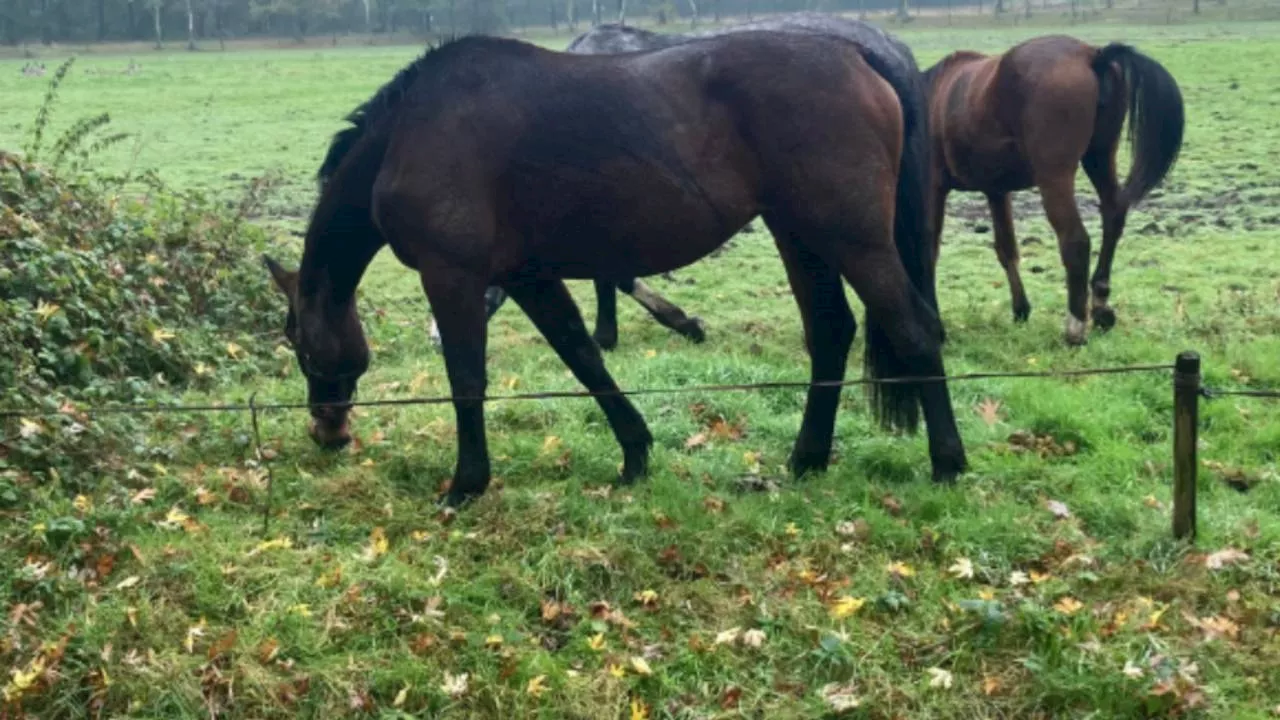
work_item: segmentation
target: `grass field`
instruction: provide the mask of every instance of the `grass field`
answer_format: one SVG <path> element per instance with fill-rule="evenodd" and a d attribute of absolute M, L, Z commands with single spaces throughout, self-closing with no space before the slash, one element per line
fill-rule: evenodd
<path fill-rule="evenodd" d="M 275 477 L 270 533 L 261 533 L 265 487 L 245 415 L 157 417 L 154 431 L 169 451 L 116 477 L 101 477 L 80 501 L 52 487 L 24 527 L 5 531 L 12 551 L 0 643 L 30 660 L 5 679 L 9 695 L 60 639 L 66 642 L 58 682 L 21 702 L 44 717 L 114 717 L 805 718 L 1150 717 L 1266 718 L 1280 713 L 1280 529 L 1280 408 L 1266 401 L 1211 400 L 1203 405 L 1200 539 L 1190 549 L 1169 539 L 1171 417 L 1169 376 L 1158 374 L 1047 381 L 985 380 L 951 385 L 973 469 L 954 489 L 930 484 L 923 438 L 891 437 L 872 426 L 861 393 L 847 390 L 837 425 L 838 457 L 826 476 L 795 483 L 781 472 L 800 420 L 800 392 L 650 396 L 636 400 L 656 436 L 651 478 L 630 489 L 610 486 L 621 456 L 595 404 L 573 400 L 494 404 L 487 413 L 496 484 L 480 502 L 453 517 L 433 504 L 454 463 L 452 412 L 442 407 L 368 408 L 353 419 L 359 443 L 339 456 L 321 454 L 307 437 L 303 415 L 270 413 L 262 419 Z M 1201 351 L 1212 386 L 1280 386 L 1280 81 L 1274 73 L 1280 24 L 1081 27 L 1086 40 L 1126 39 L 1168 66 L 1185 92 L 1189 126 L 1180 166 L 1154 198 L 1131 214 L 1112 280 L 1118 327 L 1075 350 L 1062 345 L 1063 273 L 1051 233 L 1031 193 L 1016 203 L 1032 320 L 1015 327 L 982 204 L 961 195 L 952 198 L 940 275 L 949 372 L 1069 368 L 1169 361 L 1183 348 Z M 313 199 L 313 171 L 339 119 L 416 53 L 411 47 L 146 55 L 132 76 L 122 55 L 83 58 L 64 87 L 55 126 L 103 109 L 136 138 L 104 158 L 112 169 L 153 167 L 175 185 L 227 192 L 268 171 L 283 179 L 269 219 L 295 226 Z M 708 342 L 695 347 L 653 324 L 630 299 L 620 299 L 621 341 L 607 362 L 623 387 L 808 379 L 797 314 L 771 243 L 758 224 L 720 255 L 651 284 L 709 324 Z M 384 253 L 363 283 L 362 314 L 376 353 L 361 398 L 448 393 L 441 361 L 426 343 L 427 308 L 415 277 Z M 494 393 L 578 387 L 526 319 L 509 305 L 490 326 L 489 379 Z M 0 148 L 20 146 L 45 84 L 18 74 L 21 61 L 0 61 Z M 1036 29 L 902 32 L 925 65 L 957 47 L 1000 50 Z M 288 353 L 279 374 L 189 400 L 304 399 L 304 388 Z M 74 569 L 105 562 L 106 579 L 85 582 Z M 69 543 L 66 528 L 77 522 L 101 529 Z M 1095 198 L 1080 196 L 1097 245 Z M 585 283 L 574 286 L 589 317 L 595 305 Z"/>

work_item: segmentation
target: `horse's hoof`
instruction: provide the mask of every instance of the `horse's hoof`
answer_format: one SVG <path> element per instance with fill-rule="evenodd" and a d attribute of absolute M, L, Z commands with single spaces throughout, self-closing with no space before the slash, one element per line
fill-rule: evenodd
<path fill-rule="evenodd" d="M 801 479 L 811 474 L 820 474 L 827 470 L 830 460 L 830 450 L 825 452 L 795 449 L 788 461 L 788 466 L 794 478 Z"/>
<path fill-rule="evenodd" d="M 1021 303 L 1015 303 L 1013 309 L 1013 319 L 1015 323 L 1023 323 L 1027 322 L 1031 313 L 1031 306 L 1029 302 L 1024 301 Z"/>
<path fill-rule="evenodd" d="M 1071 346 L 1082 346 L 1087 343 L 1086 332 L 1087 328 L 1085 322 L 1069 314 L 1068 313 L 1065 323 L 1065 331 L 1064 335 L 1066 343 Z"/>
<path fill-rule="evenodd" d="M 706 338 L 706 328 L 705 323 L 697 316 L 691 318 L 684 325 L 681 330 L 682 334 L 694 343 L 703 343 Z"/>
<path fill-rule="evenodd" d="M 1101 330 L 1109 330 L 1113 328 L 1116 322 L 1116 316 L 1114 310 L 1108 306 L 1095 306 L 1092 310 L 1092 316 L 1095 327 Z"/>
<path fill-rule="evenodd" d="M 617 344 L 617 334 L 597 334 L 599 333 L 593 335 L 593 339 L 600 348 L 605 351 L 610 351 L 616 348 Z"/>
<path fill-rule="evenodd" d="M 957 480 L 967 469 L 967 461 L 962 450 L 958 454 L 947 457 L 938 458 L 933 461 L 932 474 L 933 482 L 939 484 L 954 484 Z"/>

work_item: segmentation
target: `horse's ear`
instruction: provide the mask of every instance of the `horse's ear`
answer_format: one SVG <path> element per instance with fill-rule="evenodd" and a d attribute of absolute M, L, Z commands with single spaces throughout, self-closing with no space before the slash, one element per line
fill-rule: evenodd
<path fill-rule="evenodd" d="M 278 288 L 292 301 L 296 292 L 298 271 L 289 271 L 283 268 L 279 263 L 265 253 L 262 258 L 274 281 Z"/>

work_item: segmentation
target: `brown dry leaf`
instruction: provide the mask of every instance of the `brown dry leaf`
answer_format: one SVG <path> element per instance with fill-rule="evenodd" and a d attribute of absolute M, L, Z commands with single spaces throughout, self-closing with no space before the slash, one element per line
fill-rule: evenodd
<path fill-rule="evenodd" d="M 736 423 L 729 423 L 722 417 L 716 417 L 711 423 L 708 429 L 709 434 L 716 439 L 734 441 L 740 440 L 745 434 L 740 421 Z"/>
<path fill-rule="evenodd" d="M 998 677 L 991 675 L 987 675 L 983 677 L 982 688 L 983 695 L 991 696 L 998 692 L 1001 688 L 1001 682 Z"/>
<path fill-rule="evenodd" d="M 275 659 L 279 651 L 280 645 L 278 640 L 273 637 L 270 637 L 261 642 L 257 650 L 257 655 L 260 662 L 264 664 L 271 662 Z"/>
<path fill-rule="evenodd" d="M 881 499 L 882 505 L 889 514 L 896 516 L 900 515 L 903 509 L 900 501 L 890 494 L 886 494 Z"/>
<path fill-rule="evenodd" d="M 211 660 L 216 658 L 221 655 L 230 651 L 235 645 L 238 633 L 234 628 L 219 637 L 214 643 L 209 646 L 207 653 L 207 657 Z"/>
<path fill-rule="evenodd" d="M 156 491 L 152 488 L 145 488 L 133 494 L 130 499 L 131 504 L 140 504 L 148 502 L 156 497 Z"/>
<path fill-rule="evenodd" d="M 704 446 L 708 440 L 708 436 L 706 432 L 698 432 L 688 438 L 685 443 L 685 448 L 691 450 Z"/>
<path fill-rule="evenodd" d="M 820 694 L 826 704 L 835 712 L 839 713 L 858 708 L 861 704 L 861 700 L 856 694 L 856 689 L 852 683 L 842 685 L 837 683 L 829 683 L 821 688 Z"/>
<path fill-rule="evenodd" d="M 720 699 L 720 707 L 725 710 L 730 710 L 738 707 L 742 691 L 741 687 L 735 686 L 731 686 L 722 693 Z"/>
<path fill-rule="evenodd" d="M 1070 596 L 1064 596 L 1052 607 L 1057 611 L 1065 615 L 1073 615 L 1084 607 L 1083 603 Z"/>
<path fill-rule="evenodd" d="M 994 426 L 1000 419 L 999 413 L 1003 405 L 998 401 L 994 401 L 990 398 L 986 398 L 976 406 L 976 410 L 983 421 L 988 427 Z"/>
<path fill-rule="evenodd" d="M 723 511 L 726 503 L 721 499 L 713 496 L 708 496 L 703 500 L 704 507 L 708 512 L 717 514 Z"/>

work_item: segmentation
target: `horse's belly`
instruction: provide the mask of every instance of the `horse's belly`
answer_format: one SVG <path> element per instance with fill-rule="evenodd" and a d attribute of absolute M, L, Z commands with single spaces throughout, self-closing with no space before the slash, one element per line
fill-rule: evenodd
<path fill-rule="evenodd" d="M 1032 171 L 1015 148 L 965 148 L 953 149 L 950 161 L 950 174 L 958 191 L 1009 192 L 1029 188 L 1033 184 Z"/>

